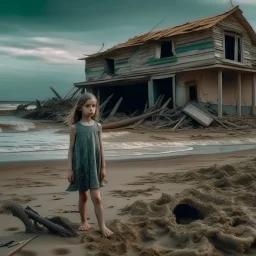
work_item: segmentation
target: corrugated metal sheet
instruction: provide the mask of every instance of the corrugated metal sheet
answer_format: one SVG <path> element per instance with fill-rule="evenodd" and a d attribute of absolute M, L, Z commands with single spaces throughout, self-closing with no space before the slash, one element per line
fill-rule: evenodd
<path fill-rule="evenodd" d="M 210 17 L 195 21 L 186 23 L 182 25 L 158 31 L 150 32 L 142 35 L 136 36 L 128 40 L 127 42 L 119 44 L 103 52 L 97 53 L 81 59 L 92 58 L 90 57 L 95 57 L 107 54 L 116 50 L 134 46 L 138 46 L 150 41 L 155 41 L 164 39 L 179 35 L 189 34 L 190 33 L 199 31 L 206 30 L 213 27 L 224 19 L 237 11 L 240 11 L 237 13 L 242 22 L 250 32 L 250 34 L 255 42 L 256 40 L 256 35 L 254 31 L 250 25 L 243 16 L 241 11 L 238 6 L 231 10 L 222 14 L 212 17 Z"/>

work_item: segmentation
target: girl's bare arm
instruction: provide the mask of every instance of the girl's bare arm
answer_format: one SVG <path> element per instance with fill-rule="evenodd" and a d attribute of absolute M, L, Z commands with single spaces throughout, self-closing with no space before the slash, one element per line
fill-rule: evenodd
<path fill-rule="evenodd" d="M 70 140 L 68 154 L 68 164 L 69 170 L 72 170 L 72 162 L 73 152 L 75 141 L 76 128 L 75 125 L 72 125 L 70 128 Z"/>
<path fill-rule="evenodd" d="M 103 145 L 102 132 L 102 127 L 100 123 L 99 125 L 99 140 L 100 144 L 101 156 L 101 168 L 105 168 L 106 167 L 104 155 Z"/>

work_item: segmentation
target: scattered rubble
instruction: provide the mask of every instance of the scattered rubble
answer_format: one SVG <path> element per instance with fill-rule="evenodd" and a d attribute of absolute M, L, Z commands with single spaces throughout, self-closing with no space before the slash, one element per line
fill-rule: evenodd
<path fill-rule="evenodd" d="M 212 109 L 210 104 L 206 104 L 195 102 L 190 102 L 185 106 L 172 109 L 167 107 L 171 101 L 171 98 L 164 102 L 163 101 L 165 96 L 161 95 L 157 100 L 154 106 L 148 109 L 148 101 L 143 110 L 137 110 L 133 113 L 129 115 L 119 112 L 118 111 L 123 99 L 121 96 L 111 111 L 105 111 L 106 107 L 113 97 L 112 93 L 100 106 L 100 121 L 103 125 L 103 129 L 114 129 L 123 128 L 136 129 L 140 128 L 163 129 L 170 129 L 174 130 L 181 129 L 189 129 L 213 127 L 219 127 L 223 129 L 229 129 L 236 130 L 256 127 L 256 119 L 253 117 L 246 117 L 228 116 L 226 115 L 222 118 L 218 118 L 216 112 Z M 51 87 L 52 92 L 57 96 L 51 99 L 47 99 L 42 102 L 36 100 L 36 108 L 32 110 L 27 110 L 27 107 L 32 103 L 25 105 L 19 105 L 16 111 L 25 111 L 22 117 L 26 119 L 38 120 L 51 120 L 57 122 L 64 122 L 71 108 L 73 107 L 81 93 L 81 89 L 74 88 L 63 98 Z"/>

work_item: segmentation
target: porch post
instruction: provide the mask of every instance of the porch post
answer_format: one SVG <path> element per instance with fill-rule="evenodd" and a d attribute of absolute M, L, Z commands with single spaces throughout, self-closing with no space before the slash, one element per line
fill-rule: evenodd
<path fill-rule="evenodd" d="M 152 79 L 148 81 L 148 102 L 149 108 L 153 107 L 154 105 L 155 100 L 154 97 L 154 83 Z"/>
<path fill-rule="evenodd" d="M 238 73 L 237 82 L 237 115 L 240 116 L 241 116 L 241 73 Z"/>
<path fill-rule="evenodd" d="M 218 73 L 218 117 L 221 118 L 222 118 L 222 112 L 223 114 L 222 107 L 222 70 L 219 70 Z"/>
<path fill-rule="evenodd" d="M 252 77 L 253 78 L 252 83 L 252 116 L 256 116 L 256 111 L 255 107 L 256 103 L 256 74 L 254 73 Z"/>
<path fill-rule="evenodd" d="M 172 81 L 172 96 L 173 100 L 172 98 L 173 102 L 173 107 L 175 110 L 176 106 L 176 79 L 175 78 L 177 77 L 173 76 Z"/>

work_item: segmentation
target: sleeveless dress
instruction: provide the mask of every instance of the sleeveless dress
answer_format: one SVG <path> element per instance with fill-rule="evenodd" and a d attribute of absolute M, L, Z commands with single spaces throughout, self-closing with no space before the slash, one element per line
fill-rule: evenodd
<path fill-rule="evenodd" d="M 74 180 L 68 187 L 65 191 L 86 191 L 92 189 L 96 189 L 101 186 L 100 181 L 101 159 L 101 155 L 99 135 L 99 124 L 95 121 L 93 125 L 86 126 L 78 122 L 76 125 L 76 129 L 75 142 L 72 161 L 72 167 L 74 174 Z"/>

